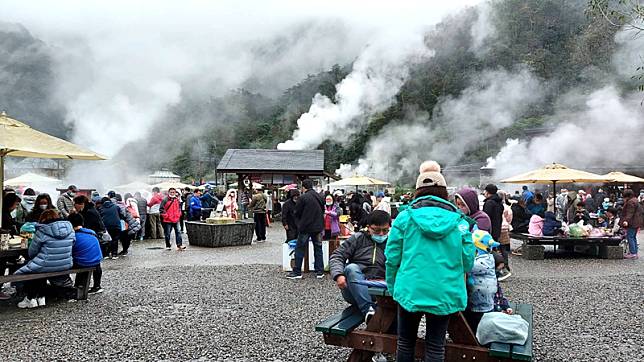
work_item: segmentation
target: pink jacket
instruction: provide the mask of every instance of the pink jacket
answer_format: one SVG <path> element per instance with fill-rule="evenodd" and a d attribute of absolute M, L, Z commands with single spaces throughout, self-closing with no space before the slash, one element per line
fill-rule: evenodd
<path fill-rule="evenodd" d="M 530 235 L 537 236 L 543 236 L 543 228 L 544 222 L 543 218 L 538 215 L 533 215 L 530 220 L 528 230 Z"/>

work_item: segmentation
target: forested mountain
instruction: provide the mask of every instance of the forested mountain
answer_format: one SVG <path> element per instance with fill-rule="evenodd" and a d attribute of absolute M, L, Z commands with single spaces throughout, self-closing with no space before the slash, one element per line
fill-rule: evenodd
<path fill-rule="evenodd" d="M 416 65 L 389 108 L 370 117 L 363 130 L 342 144 L 329 140 L 319 146 L 326 150 L 327 169 L 332 172 L 344 163 L 353 163 L 364 154 L 368 141 L 392 124 L 404 124 L 410 122 L 410 114 L 423 114 L 425 123 L 438 134 L 451 126 L 433 115 L 441 101 L 460 96 L 482 72 L 504 70 L 511 72 L 526 69 L 548 87 L 545 96 L 520 113 L 513 123 L 477 143 L 465 148 L 462 156 L 452 164 L 482 162 L 497 153 L 508 137 L 522 137 L 524 129 L 537 127 L 557 121 L 549 118 L 563 95 L 572 90 L 584 91 L 593 89 L 616 73 L 611 58 L 616 46 L 615 35 L 620 28 L 611 25 L 602 17 L 588 13 L 588 1 L 525 0 L 496 0 L 475 8 L 469 8 L 445 19 L 426 34 L 425 42 L 435 55 Z M 189 84 L 184 85 L 180 101 L 168 109 L 149 134 L 141 136 L 141 140 L 125 146 L 115 158 L 126 161 L 137 169 L 148 170 L 166 166 L 186 178 L 210 178 L 219 159 L 227 148 L 272 148 L 291 137 L 299 117 L 309 109 L 313 95 L 319 93 L 333 99 L 337 84 L 352 70 L 352 64 L 339 64 L 326 71 L 310 75 L 286 90 L 278 97 L 247 88 L 235 89 L 220 97 L 191 92 Z M 31 120 L 35 126 L 59 135 L 69 135 L 63 123 L 64 111 L 52 95 L 54 81 L 51 60 L 40 41 L 31 37 L 25 29 L 7 31 L 0 27 L 0 107 L 10 110 L 15 117 Z M 637 81 L 621 80 L 617 86 L 629 90 L 637 88 Z"/>

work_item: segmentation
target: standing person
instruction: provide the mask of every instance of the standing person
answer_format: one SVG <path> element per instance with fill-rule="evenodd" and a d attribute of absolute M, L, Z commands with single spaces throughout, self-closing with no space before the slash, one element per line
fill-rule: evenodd
<path fill-rule="evenodd" d="M 302 182 L 303 194 L 299 199 L 295 209 L 295 215 L 298 221 L 298 235 L 295 253 L 295 265 L 292 272 L 287 275 L 287 279 L 302 279 L 301 271 L 305 253 L 308 249 L 308 242 L 309 238 L 312 240 L 314 249 L 314 264 L 316 276 L 319 280 L 324 277 L 324 271 L 322 247 L 320 236 L 324 229 L 324 212 L 325 208 L 323 199 L 313 188 L 313 183 L 311 179 L 306 179 Z"/>
<path fill-rule="evenodd" d="M 168 196 L 162 200 L 160 208 L 160 214 L 163 224 L 165 239 L 166 250 L 171 250 L 170 237 L 173 229 L 175 233 L 175 237 L 176 247 L 178 251 L 182 251 L 186 249 L 186 247 L 182 245 L 182 240 L 178 225 L 181 214 L 180 201 L 175 188 L 170 188 L 168 192 Z"/>
<path fill-rule="evenodd" d="M 74 198 L 74 206 L 76 213 L 77 213 L 83 216 L 83 226 L 93 231 L 97 234 L 105 231 L 106 230 L 102 220 L 100 214 L 93 204 L 85 195 L 79 195 Z"/>
<path fill-rule="evenodd" d="M 485 202 L 484 200 L 483 211 L 489 216 L 491 223 L 491 227 L 490 234 L 494 240 L 500 240 L 503 220 L 503 211 L 504 213 L 503 201 L 498 194 L 498 187 L 492 184 L 488 184 L 485 188 L 484 192 Z"/>
<path fill-rule="evenodd" d="M 224 196 L 223 204 L 227 215 L 232 218 L 237 219 L 238 215 L 237 193 L 233 188 L 227 191 L 225 198 Z"/>
<path fill-rule="evenodd" d="M 297 239 L 297 221 L 295 215 L 295 207 L 299 197 L 300 197 L 300 192 L 296 189 L 292 189 L 288 191 L 288 197 L 284 204 L 282 208 L 282 223 L 286 232 L 286 242 Z"/>
<path fill-rule="evenodd" d="M 145 236 L 147 216 L 148 211 L 147 210 L 147 200 L 142 196 L 140 192 L 135 192 L 134 197 L 137 202 L 138 212 L 139 212 L 141 228 L 137 236 L 137 239 L 144 240 Z"/>
<path fill-rule="evenodd" d="M 502 201 L 503 209 L 501 232 L 499 241 L 501 254 L 503 259 L 503 268 L 497 269 L 498 280 L 502 281 L 511 276 L 511 273 L 509 263 L 509 255 L 511 251 L 511 245 L 510 233 L 512 229 L 513 214 L 507 193 L 500 191 L 496 194 L 498 194 Z"/>
<path fill-rule="evenodd" d="M 29 260 L 26 264 L 16 271 L 15 274 L 23 274 L 44 273 L 68 270 L 73 266 L 72 252 L 72 248 L 75 238 L 72 226 L 69 222 L 60 218 L 60 214 L 55 210 L 46 210 L 41 216 L 38 223 L 31 243 L 28 250 Z M 34 308 L 40 306 L 45 306 L 45 301 L 44 290 L 47 285 L 47 279 L 38 279 L 25 282 L 24 288 L 27 296 L 18 304 L 18 308 Z"/>
<path fill-rule="evenodd" d="M 267 193 L 266 197 L 267 199 L 266 204 L 267 226 L 270 227 L 270 223 L 272 222 L 272 217 L 274 202 L 272 192 L 270 189 Z"/>
<path fill-rule="evenodd" d="M 375 195 L 377 204 L 374 210 L 381 210 L 386 212 L 391 215 L 391 207 L 389 203 L 385 198 L 385 196 L 384 192 L 380 191 Z"/>
<path fill-rule="evenodd" d="M 188 211 L 189 209 L 188 218 L 189 221 L 201 221 L 202 211 L 201 190 L 196 188 L 191 197 L 186 199 L 189 201 Z"/>
<path fill-rule="evenodd" d="M 533 193 L 527 188 L 529 187 L 524 185 L 522 188 L 522 192 L 521 196 L 527 205 L 530 205 L 532 202 L 534 197 L 534 193 Z"/>
<path fill-rule="evenodd" d="M 193 194 L 189 187 L 185 187 L 182 191 L 181 196 L 181 203 L 182 207 L 181 209 L 180 228 L 182 234 L 184 231 L 184 224 L 185 220 L 191 221 L 191 213 L 190 209 L 191 201 Z"/>
<path fill-rule="evenodd" d="M 164 238 L 163 226 L 160 215 L 160 207 L 163 197 L 158 187 L 154 187 L 152 190 L 153 194 L 150 200 L 147 205 L 150 209 L 148 214 L 150 221 L 150 237 L 153 239 Z"/>
<path fill-rule="evenodd" d="M 621 212 L 620 219 L 621 224 L 626 230 L 626 238 L 628 242 L 629 249 L 629 253 L 623 257 L 627 259 L 638 259 L 638 247 L 637 234 L 638 230 L 642 225 L 642 209 L 634 193 L 630 188 L 623 191 L 624 205 Z"/>
<path fill-rule="evenodd" d="M 132 240 L 141 228 L 139 218 L 132 214 L 133 211 L 136 212 L 136 205 L 133 207 L 123 202 L 123 198 L 120 194 L 116 194 L 115 197 L 117 206 L 119 210 L 121 222 L 121 230 L 119 238 L 122 245 L 122 251 L 117 255 L 120 256 L 125 257 L 129 255 L 129 249 Z M 132 197 L 128 200 L 134 200 Z"/>
<path fill-rule="evenodd" d="M 214 193 L 214 190 L 207 185 L 206 190 L 201 197 L 201 201 L 202 207 L 201 216 L 204 220 L 210 216 L 211 211 L 216 210 L 219 204 L 219 200 Z"/>
<path fill-rule="evenodd" d="M 467 219 L 448 199 L 447 185 L 438 165 L 435 161 L 426 161 L 421 165 L 416 184 L 416 193 L 408 208 L 400 212 L 394 222 L 388 238 L 385 251 L 386 259 L 386 280 L 389 292 L 398 304 L 398 328 L 397 361 L 414 361 L 415 349 L 419 324 L 423 314 L 426 318 L 425 361 L 443 361 L 445 353 L 445 337 L 450 316 L 465 309 L 467 305 L 467 291 L 464 276 L 472 268 L 475 252 Z"/>
<path fill-rule="evenodd" d="M 253 189 L 253 196 L 249 205 L 249 208 L 252 210 L 255 224 L 255 230 L 257 238 L 255 241 L 262 244 L 266 239 L 266 198 L 261 190 Z"/>
<path fill-rule="evenodd" d="M 112 202 L 112 200 L 108 197 L 104 197 L 102 200 L 101 205 L 99 209 L 99 213 L 102 219 L 106 229 L 111 238 L 109 249 L 104 255 L 114 260 L 118 258 L 118 245 L 121 228 L 121 221 L 120 212 L 118 206 Z"/>
<path fill-rule="evenodd" d="M 476 190 L 469 188 L 465 188 L 458 191 L 455 195 L 455 204 L 465 215 L 473 219 L 477 223 L 471 227 L 471 231 L 473 231 L 475 225 L 480 230 L 491 232 L 491 221 L 489 216 L 484 212 L 480 210 L 478 196 Z"/>
<path fill-rule="evenodd" d="M 562 188 L 559 195 L 555 198 L 556 212 L 556 219 L 559 221 L 567 221 L 567 213 L 566 213 L 568 201 L 568 189 Z"/>
<path fill-rule="evenodd" d="M 343 214 L 338 204 L 334 202 L 333 196 L 328 194 L 325 198 L 324 221 L 324 236 L 323 240 L 329 240 L 334 239 L 340 234 L 340 230 L 339 217 Z"/>
<path fill-rule="evenodd" d="M 385 278 L 385 251 L 387 243 L 388 234 L 391 227 L 391 216 L 382 210 L 376 210 L 369 216 L 367 232 L 356 232 L 338 247 L 329 258 L 329 265 L 330 275 L 340 290 L 345 301 L 359 309 L 368 324 L 368 318 L 374 315 L 376 306 L 368 291 L 369 287 L 359 282 L 366 280 L 377 279 L 381 280 Z"/>
<path fill-rule="evenodd" d="M 77 193 L 79 189 L 74 185 L 69 185 L 66 192 L 60 195 L 57 201 L 57 208 L 63 218 L 67 218 L 72 211 L 73 213 L 74 207 L 73 200 Z"/>
<path fill-rule="evenodd" d="M 241 216 L 244 220 L 248 218 L 248 213 L 250 201 L 250 196 L 248 190 L 244 190 L 241 195 L 241 208 L 242 208 L 241 212 Z"/>
<path fill-rule="evenodd" d="M 87 291 L 90 293 L 99 293 L 103 292 L 101 285 L 102 270 L 100 264 L 103 258 L 97 234 L 92 230 L 84 227 L 82 214 L 75 213 L 70 215 L 69 220 L 75 232 L 75 241 L 72 249 L 73 263 L 73 268 L 79 268 L 94 267 L 93 276 L 93 286 Z M 86 278 L 89 277 L 84 274 L 78 274 L 75 281 L 75 287 L 78 288 L 85 285 Z"/>

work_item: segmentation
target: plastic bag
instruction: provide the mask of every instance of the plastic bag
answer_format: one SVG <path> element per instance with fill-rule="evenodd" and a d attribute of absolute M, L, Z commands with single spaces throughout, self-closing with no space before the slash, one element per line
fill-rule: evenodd
<path fill-rule="evenodd" d="M 510 315 L 499 312 L 490 312 L 484 314 L 478 326 L 476 337 L 481 345 L 486 345 L 495 342 L 522 345 L 527 341 L 529 325 L 520 315 Z"/>
<path fill-rule="evenodd" d="M 581 226 L 577 224 L 571 224 L 569 228 L 569 233 L 570 237 L 582 237 L 585 235 L 585 231 L 582 226 Z"/>

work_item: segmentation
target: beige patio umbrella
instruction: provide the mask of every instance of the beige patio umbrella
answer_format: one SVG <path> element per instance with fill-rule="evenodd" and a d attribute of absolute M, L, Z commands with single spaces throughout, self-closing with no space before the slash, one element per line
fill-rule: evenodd
<path fill-rule="evenodd" d="M 391 184 L 388 182 L 369 177 L 356 175 L 355 176 L 339 180 L 328 184 L 328 186 L 334 187 L 339 186 L 387 186 Z"/>
<path fill-rule="evenodd" d="M 35 184 L 56 184 L 61 182 L 61 180 L 54 178 L 44 176 L 29 172 L 17 177 L 10 179 L 4 180 L 4 185 L 15 186 L 29 186 Z"/>
<path fill-rule="evenodd" d="M 525 184 L 529 183 L 534 184 L 553 184 L 553 191 L 556 191 L 556 183 L 600 183 L 611 182 L 611 179 L 604 176 L 595 174 L 589 172 L 572 169 L 560 164 L 554 163 L 544 166 L 543 168 L 527 172 L 501 181 L 502 183 Z"/>
<path fill-rule="evenodd" d="M 72 143 L 36 130 L 25 124 L 7 116 L 3 111 L 0 115 L 0 190 L 4 188 L 4 160 L 5 156 L 18 157 L 90 160 L 105 160 L 105 157 L 90 150 L 85 149 Z M 0 198 L 0 210 L 2 206 L 2 198 Z"/>
<path fill-rule="evenodd" d="M 613 180 L 612 183 L 625 184 L 640 183 L 644 183 L 644 179 L 639 177 L 623 173 L 624 172 L 611 172 L 602 176 L 609 178 Z"/>

